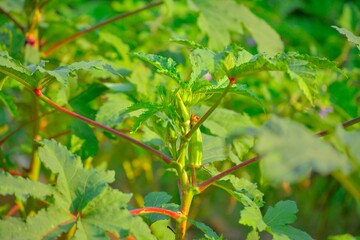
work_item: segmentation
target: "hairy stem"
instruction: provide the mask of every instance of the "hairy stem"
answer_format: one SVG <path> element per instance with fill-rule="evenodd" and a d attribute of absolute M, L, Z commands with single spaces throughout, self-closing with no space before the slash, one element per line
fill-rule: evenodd
<path fill-rule="evenodd" d="M 184 217 L 182 213 L 181 212 L 177 212 L 166 209 L 154 207 L 145 207 L 143 208 L 135 209 L 128 211 L 133 215 L 138 215 L 145 214 L 156 213 L 168 216 L 176 220 Z"/>
<path fill-rule="evenodd" d="M 252 158 L 232 167 L 210 178 L 206 180 L 200 184 L 198 186 L 199 191 L 201 192 L 204 190 L 216 181 L 225 176 L 235 171 L 252 163 L 259 161 L 262 157 L 262 155 L 259 155 Z M 345 128 L 349 127 L 355 124 L 360 122 L 360 116 L 345 122 L 341 125 Z M 313 135 L 319 137 L 320 137 L 328 135 L 331 132 L 328 130 L 323 130 Z"/>
<path fill-rule="evenodd" d="M 71 111 L 61 106 L 60 106 L 45 96 L 43 95 L 39 89 L 35 89 L 34 92 L 37 96 L 45 102 L 51 105 L 62 112 L 73 117 L 83 121 L 87 123 L 96 127 L 98 127 L 106 131 L 116 135 L 129 141 L 140 147 L 153 153 L 162 159 L 165 163 L 170 164 L 172 160 L 172 159 L 161 152 L 127 135 L 123 133 L 92 120 L 81 115 Z"/>
<path fill-rule="evenodd" d="M 42 53 L 43 56 L 46 57 L 48 56 L 58 48 L 68 43 L 69 42 L 74 40 L 82 36 L 99 28 L 103 26 L 111 23 L 116 21 L 136 14 L 140 12 L 160 5 L 163 4 L 163 1 L 159 1 L 157 2 L 149 3 L 149 4 L 141 8 L 137 9 L 136 10 L 121 14 L 109 19 L 99 23 L 89 28 L 74 34 L 56 43 L 52 46 L 48 48 L 45 52 Z"/>

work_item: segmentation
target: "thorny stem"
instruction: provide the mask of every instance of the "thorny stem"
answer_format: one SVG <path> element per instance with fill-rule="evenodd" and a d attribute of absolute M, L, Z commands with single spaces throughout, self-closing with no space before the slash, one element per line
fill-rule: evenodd
<path fill-rule="evenodd" d="M 176 220 L 177 220 L 180 218 L 184 218 L 183 214 L 181 212 L 177 212 L 166 209 L 154 207 L 145 207 L 143 208 L 135 209 L 128 211 L 133 215 L 139 215 L 143 214 L 156 213 L 169 216 L 170 217 Z"/>
<path fill-rule="evenodd" d="M 112 133 L 133 143 L 136 145 L 153 153 L 159 157 L 165 162 L 170 165 L 172 158 L 168 157 L 158 150 L 155 149 L 121 132 L 106 126 L 95 121 L 78 114 L 58 105 L 47 97 L 42 94 L 40 89 L 33 89 L 34 92 L 40 99 L 56 108 L 57 109 L 69 115 L 85 122 L 96 127 L 98 127 L 108 132 Z"/>
<path fill-rule="evenodd" d="M 18 27 L 21 32 L 24 33 L 25 33 L 25 27 L 20 24 L 12 15 L 4 10 L 5 9 L 0 8 L 0 13 L 4 14 L 4 15 L 14 23 L 16 27 Z"/>
<path fill-rule="evenodd" d="M 232 167 L 223 172 L 220 173 L 206 180 L 200 184 L 198 186 L 198 190 L 201 192 L 211 185 L 213 183 L 223 177 L 237 170 L 238 169 L 258 161 L 262 158 L 262 155 L 259 155 L 252 158 Z M 360 116 L 345 122 L 341 125 L 345 128 L 349 127 L 355 124 L 360 122 Z M 314 136 L 321 137 L 328 135 L 331 132 L 328 130 L 324 130 L 314 134 Z"/>
<path fill-rule="evenodd" d="M 58 48 L 67 43 L 76 39 L 77 38 L 97 29 L 103 26 L 111 23 L 116 21 L 136 14 L 140 12 L 160 5 L 163 4 L 163 1 L 159 1 L 157 2 L 149 3 L 149 4 L 141 8 L 125 13 L 123 13 L 114 17 L 99 23 L 89 28 L 82 31 L 76 33 L 56 43 L 45 51 L 44 53 L 43 51 L 43 56 L 46 57 L 48 56 Z"/>

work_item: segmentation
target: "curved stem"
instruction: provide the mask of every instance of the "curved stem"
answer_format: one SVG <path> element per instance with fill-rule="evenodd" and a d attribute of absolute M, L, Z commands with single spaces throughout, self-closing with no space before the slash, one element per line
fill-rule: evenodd
<path fill-rule="evenodd" d="M 172 159 L 161 152 L 127 135 L 121 132 L 106 126 L 95 121 L 85 117 L 81 115 L 71 111 L 57 104 L 42 94 L 40 89 L 35 89 L 34 92 L 40 99 L 66 114 L 83 121 L 87 123 L 96 127 L 98 127 L 106 131 L 114 134 L 131 142 L 140 147 L 153 153 L 162 159 L 165 163 L 170 164 L 172 160 Z"/>
<path fill-rule="evenodd" d="M 170 217 L 176 220 L 184 217 L 182 213 L 181 212 L 177 212 L 166 209 L 154 207 L 145 207 L 143 208 L 135 209 L 128 211 L 133 215 L 138 215 L 145 214 L 156 213 L 169 216 Z"/>
<path fill-rule="evenodd" d="M 48 56 L 58 48 L 66 44 L 71 41 L 75 40 L 75 39 L 95 30 L 103 26 L 111 23 L 118 20 L 122 19 L 140 12 L 154 7 L 163 4 L 163 1 L 159 1 L 157 2 L 149 3 L 149 4 L 141 8 L 125 13 L 123 13 L 114 17 L 99 23 L 89 28 L 82 31 L 76 33 L 56 43 L 52 46 L 48 48 L 44 53 L 43 51 L 43 56 L 46 57 Z"/>

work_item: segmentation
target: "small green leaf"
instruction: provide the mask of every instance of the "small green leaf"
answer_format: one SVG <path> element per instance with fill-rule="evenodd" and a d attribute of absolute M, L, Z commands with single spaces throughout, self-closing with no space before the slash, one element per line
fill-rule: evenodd
<path fill-rule="evenodd" d="M 344 28 L 340 28 L 336 26 L 331 26 L 335 29 L 340 33 L 344 35 L 345 35 L 349 42 L 351 42 L 355 44 L 359 50 L 360 52 L 360 36 L 356 36 L 355 34 L 350 31 Z"/>
<path fill-rule="evenodd" d="M 80 143 L 80 146 L 75 149 L 72 149 L 73 152 L 78 155 L 83 159 L 87 159 L 89 157 L 94 156 L 97 154 L 98 150 L 98 144 L 99 144 L 97 139 L 92 128 L 90 127 L 85 123 L 78 120 L 74 120 L 72 123 L 72 133 L 73 133 L 71 142 L 72 146 L 77 145 L 76 143 Z"/>
<path fill-rule="evenodd" d="M 294 228 L 288 225 L 295 222 L 296 218 L 296 214 L 298 210 L 295 202 L 291 201 L 280 201 L 273 207 L 269 207 L 264 217 L 264 221 L 267 225 L 273 235 L 275 239 L 282 239 L 283 237 L 287 237 L 283 239 L 304 240 L 311 240 L 312 238 L 306 233 L 300 230 Z"/>
<path fill-rule="evenodd" d="M 160 207 L 169 202 L 172 198 L 172 196 L 171 196 L 165 192 L 150 192 L 144 199 L 144 206 L 149 207 L 149 206 L 156 207 Z"/>
<path fill-rule="evenodd" d="M 318 172 L 324 175 L 329 174 L 335 170 L 341 170 L 348 173 L 349 167 L 349 163 L 347 159 L 344 155 L 339 153 L 329 145 L 312 135 L 310 131 L 303 126 L 288 119 L 283 119 L 273 116 L 261 131 L 257 142 L 256 149 L 259 153 L 264 155 L 262 162 L 261 160 L 263 174 L 265 178 L 269 179 L 272 183 L 277 184 L 283 181 L 294 182 L 299 181 L 308 176 L 311 170 Z"/>
<path fill-rule="evenodd" d="M 96 118 L 95 120 L 100 123 L 110 127 L 118 125 L 123 119 L 124 117 L 123 113 L 124 114 L 127 109 L 132 103 L 128 98 L 127 96 L 119 94 L 108 94 L 106 95 L 108 100 L 102 105 L 97 113 Z"/>
<path fill-rule="evenodd" d="M 172 198 L 172 196 L 171 196 L 165 192 L 152 192 L 145 196 L 144 201 L 144 206 L 147 207 L 158 207 L 166 209 L 175 211 L 179 211 L 179 207 L 178 205 L 169 203 L 169 202 Z M 155 214 L 147 214 L 146 217 L 151 220 L 149 222 L 153 223 L 160 220 L 169 219 L 169 217 L 161 214 L 157 214 L 153 213 Z"/>
<path fill-rule="evenodd" d="M 216 232 L 206 225 L 204 223 L 200 222 L 190 219 L 187 220 L 190 222 L 196 227 L 203 232 L 206 238 L 206 239 L 217 240 L 221 240 L 222 238 L 217 235 Z"/>
<path fill-rule="evenodd" d="M 157 72 L 165 75 L 173 79 L 177 82 L 179 83 L 181 82 L 181 78 L 179 73 L 177 72 L 176 67 L 176 63 L 172 58 L 168 58 L 157 55 L 141 53 L 132 53 L 130 54 L 136 57 L 153 65 L 157 70 Z"/>
<path fill-rule="evenodd" d="M 360 238 L 360 236 L 356 237 L 351 235 L 352 234 L 343 234 L 341 235 L 331 236 L 327 239 L 332 240 L 359 240 Z"/>
<path fill-rule="evenodd" d="M 240 219 L 239 223 L 245 225 L 252 227 L 253 229 L 257 229 L 258 231 L 262 231 L 266 229 L 266 228 L 267 227 L 263 219 L 260 209 L 256 206 L 247 206 L 241 211 L 240 215 Z"/>
<path fill-rule="evenodd" d="M 32 72 L 23 66 L 22 64 L 10 57 L 6 51 L 0 51 L 0 72 L 18 81 L 28 88 L 33 89 L 37 88 L 39 81 L 41 77 L 41 73 L 37 71 L 36 72 Z"/>

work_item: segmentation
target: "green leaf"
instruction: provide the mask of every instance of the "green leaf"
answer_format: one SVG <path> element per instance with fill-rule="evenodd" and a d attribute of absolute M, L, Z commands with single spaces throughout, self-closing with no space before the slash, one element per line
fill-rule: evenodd
<path fill-rule="evenodd" d="M 97 154 L 98 150 L 98 144 L 99 144 L 97 139 L 92 128 L 90 127 L 85 123 L 78 120 L 74 120 L 72 123 L 72 127 L 71 129 L 73 134 L 71 136 L 72 151 L 83 159 L 87 159 L 89 157 L 94 156 Z M 76 145 L 81 145 L 79 146 Z"/>
<path fill-rule="evenodd" d="M 162 207 L 164 203 L 165 204 L 168 203 L 172 198 L 172 196 L 171 196 L 165 192 L 150 192 L 144 199 L 144 206 L 149 207 L 149 206 L 156 207 Z"/>
<path fill-rule="evenodd" d="M 30 89 L 34 89 L 38 86 L 41 76 L 40 72 L 36 71 L 37 72 L 32 72 L 23 66 L 22 64 L 10 57 L 6 51 L 0 51 L 0 72 L 18 81 L 25 86 Z"/>
<path fill-rule="evenodd" d="M 356 237 L 351 235 L 352 234 L 343 234 L 341 235 L 331 236 L 327 239 L 332 240 L 359 240 L 360 238 L 360 237 Z"/>
<path fill-rule="evenodd" d="M 295 53 L 284 53 L 271 57 L 259 54 L 255 55 L 247 62 L 242 61 L 240 64 L 235 62 L 233 63 L 224 63 L 228 76 L 239 78 L 243 77 L 247 75 L 265 71 L 282 71 L 287 73 L 291 79 L 296 81 L 308 100 L 313 103 L 314 96 L 317 92 L 317 84 L 316 77 L 319 70 L 328 69 L 344 73 L 339 69 L 338 69 L 334 63 L 324 58 L 312 57 Z M 246 57 L 247 60 L 250 57 Z"/>
<path fill-rule="evenodd" d="M 121 76 L 121 74 L 120 74 L 114 70 L 111 66 L 100 61 L 91 61 L 89 62 L 83 61 L 79 62 L 75 62 L 69 65 L 61 66 L 53 70 L 47 70 L 39 65 L 38 68 L 39 72 L 50 75 L 50 76 L 55 78 L 58 82 L 64 86 L 67 86 L 68 82 L 68 78 L 76 71 L 83 70 L 91 70 L 95 69 L 102 70 L 107 70 L 114 74 Z"/>
<path fill-rule="evenodd" d="M 128 100 L 127 96 L 118 94 L 107 94 L 106 96 L 108 100 L 102 105 L 97 113 L 96 117 L 96 121 L 100 123 L 110 127 L 118 125 L 123 119 L 124 117 L 123 113 L 124 114 L 127 109 L 132 103 L 130 100 Z"/>
<path fill-rule="evenodd" d="M 190 222 L 196 227 L 203 232 L 206 238 L 206 239 L 217 240 L 221 240 L 222 238 L 217 235 L 216 232 L 206 225 L 204 223 L 200 222 L 190 219 L 187 220 Z"/>
<path fill-rule="evenodd" d="M 250 11 L 247 7 L 243 5 L 238 5 L 238 11 L 237 15 L 239 19 L 242 23 L 244 28 L 248 30 L 256 42 L 257 46 L 258 52 L 268 54 L 269 56 L 273 56 L 284 51 L 284 45 L 279 35 L 267 22 L 260 18 Z"/>
<path fill-rule="evenodd" d="M 308 234 L 300 230 L 294 228 L 288 225 L 295 222 L 296 218 L 296 214 L 298 210 L 295 202 L 291 201 L 280 201 L 273 207 L 269 207 L 264 217 L 264 221 L 268 226 L 275 239 L 310 240 L 312 239 Z"/>
<path fill-rule="evenodd" d="M 53 193 L 54 189 L 50 186 L 39 182 L 35 182 L 25 178 L 17 176 L 12 176 L 11 174 L 1 171 L 0 172 L 0 194 L 4 195 L 13 194 L 19 197 L 26 198 L 30 196 L 30 195 L 34 197 L 39 199 L 43 199 L 48 196 L 49 196 Z"/>
<path fill-rule="evenodd" d="M 142 53 L 132 53 L 130 54 L 138 58 L 151 64 L 155 67 L 156 67 L 157 72 L 165 75 L 175 80 L 175 81 L 179 83 L 181 82 L 181 78 L 179 73 L 177 72 L 176 67 L 176 63 L 172 58 L 168 58 L 157 55 Z"/>
<path fill-rule="evenodd" d="M 342 28 L 335 26 L 331 26 L 335 29 L 340 33 L 344 35 L 345 35 L 349 42 L 351 42 L 355 44 L 359 50 L 360 52 L 360 36 L 358 36 L 354 35 L 354 33 L 344 28 Z"/>
<path fill-rule="evenodd" d="M 266 228 L 267 227 L 263 219 L 260 209 L 256 206 L 247 206 L 241 211 L 240 215 L 240 219 L 239 223 L 245 225 L 252 227 L 253 229 L 257 229 L 258 231 L 262 231 L 266 229 Z"/>
<path fill-rule="evenodd" d="M 225 0 L 221 1 L 213 0 L 204 1 L 198 0 L 193 0 L 193 2 L 200 13 L 197 22 L 202 31 L 209 36 L 209 47 L 212 49 L 219 50 L 230 44 L 231 40 L 230 35 L 231 32 L 235 32 L 239 34 L 243 34 L 243 25 L 248 30 L 258 44 L 258 49 L 260 52 L 264 52 L 270 55 L 275 55 L 275 54 L 283 51 L 283 44 L 278 34 L 263 20 L 254 15 L 248 8 L 243 5 L 238 4 L 232 0 Z"/>
<path fill-rule="evenodd" d="M 127 202 L 131 199 L 131 194 L 125 194 L 107 187 L 105 191 L 100 194 L 84 208 L 82 212 L 84 216 L 81 221 L 82 227 L 81 231 L 87 236 L 90 236 L 89 239 L 99 239 L 106 236 L 106 232 L 108 231 L 120 236 L 120 232 L 124 230 L 129 231 L 137 239 L 154 239 L 151 234 L 148 226 L 142 221 L 140 217 L 130 215 L 126 207 Z"/>
<path fill-rule="evenodd" d="M 336 130 L 336 134 L 342 142 L 346 147 L 347 148 L 347 152 L 354 158 L 358 165 L 359 163 L 360 165 L 360 147 L 359 149 L 360 143 L 360 130 L 354 131 L 345 131 L 340 125 Z"/>
<path fill-rule="evenodd" d="M 158 207 L 166 209 L 175 211 L 179 211 L 179 206 L 175 204 L 169 204 L 169 202 L 172 198 L 172 196 L 171 196 L 165 192 L 152 192 L 145 196 L 144 201 L 144 206 L 147 207 Z M 147 214 L 146 217 L 149 218 L 151 223 L 153 223 L 160 220 L 169 219 L 169 217 L 161 214 Z"/>
<path fill-rule="evenodd" d="M 264 155 L 262 162 L 261 160 L 263 174 L 265 178 L 269 179 L 272 183 L 277 184 L 283 181 L 294 182 L 299 181 L 308 176 L 311 170 L 313 170 L 324 175 L 329 174 L 333 171 L 338 169 L 347 172 L 349 169 L 349 164 L 345 156 L 339 153 L 329 145 L 312 135 L 310 131 L 303 126 L 288 119 L 283 119 L 278 117 L 272 116 L 268 122 L 261 131 L 257 142 L 256 149 L 260 154 Z"/>
<path fill-rule="evenodd" d="M 204 138 L 204 158 L 208 155 L 214 154 L 218 157 L 219 154 L 224 153 L 234 162 L 239 163 L 242 158 L 249 150 L 253 146 L 254 142 L 254 137 L 248 134 L 248 129 L 255 128 L 249 117 L 245 114 L 241 114 L 228 109 L 217 108 L 203 125 L 210 131 L 212 135 L 218 136 L 221 138 L 216 140 L 214 137 Z M 193 109 L 198 113 L 199 116 L 203 115 L 206 111 L 206 107 L 201 107 L 197 109 Z M 206 153 L 207 151 L 211 151 L 211 154 Z M 213 156 L 211 161 L 216 160 Z M 224 160 L 227 157 L 220 159 L 217 160 Z M 204 163 L 209 161 L 204 159 Z M 210 149 L 211 145 L 214 149 Z M 207 143 L 208 140 L 212 140 Z M 223 148 L 222 150 L 219 148 Z"/>
<path fill-rule="evenodd" d="M 85 170 L 79 157 L 72 154 L 63 146 L 52 140 L 45 140 L 41 141 L 42 146 L 39 150 L 39 157 L 46 167 L 50 169 L 53 173 L 58 174 L 57 179 L 57 188 L 60 193 L 57 200 L 61 201 L 64 208 L 72 211 L 70 212 L 79 212 L 94 198 L 103 191 L 107 183 L 114 181 L 114 172 L 110 171 L 98 171 L 94 169 Z"/>
<path fill-rule="evenodd" d="M 51 239 L 49 236 L 52 236 L 52 239 L 59 237 L 61 233 L 69 230 L 71 226 L 75 223 L 76 217 L 60 208 L 55 205 L 52 205 L 46 209 L 40 210 L 35 216 L 26 218 L 26 222 L 21 220 L 20 218 L 14 218 L 12 217 L 5 220 L 0 220 L 0 239 L 28 240 L 39 239 Z"/>

